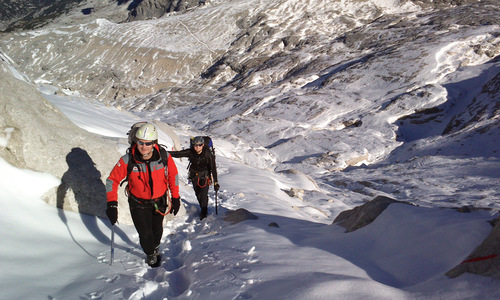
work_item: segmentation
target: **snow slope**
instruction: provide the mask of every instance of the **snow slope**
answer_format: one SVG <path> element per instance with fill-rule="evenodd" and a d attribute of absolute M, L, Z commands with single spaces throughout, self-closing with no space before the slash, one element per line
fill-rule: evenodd
<path fill-rule="evenodd" d="M 466 214 L 447 209 L 425 208 L 398 204 L 392 205 L 371 225 L 351 233 L 336 225 L 330 225 L 332 217 L 320 209 L 329 206 L 339 206 L 337 200 L 292 198 L 283 191 L 293 187 L 303 188 L 312 193 L 319 190 L 305 175 L 290 173 L 276 173 L 270 170 L 258 169 L 219 155 L 218 163 L 222 190 L 218 196 L 220 214 L 216 215 L 212 206 L 209 211 L 210 216 L 204 222 L 198 219 L 199 209 L 190 187 L 185 181 L 181 186 L 181 193 L 188 215 L 166 223 L 161 249 L 164 260 L 158 269 L 146 267 L 134 226 L 116 225 L 114 266 L 110 266 L 110 225 L 107 220 L 57 209 L 44 203 L 40 197 L 47 189 L 58 184 L 58 180 L 49 175 L 13 168 L 1 159 L 0 188 L 2 242 L 0 259 L 2 268 L 0 298 L 7 299 L 257 299 L 327 299 L 338 298 L 355 299 L 366 298 L 389 299 L 444 299 L 497 298 L 500 294 L 498 280 L 467 274 L 454 279 L 447 278 L 444 273 L 462 261 L 489 232 L 493 212 L 479 211 Z M 130 114 L 98 105 L 93 105 L 91 100 L 70 101 L 54 103 L 79 126 L 107 136 L 120 136 L 130 120 Z M 257 215 L 259 219 L 233 224 L 222 220 L 225 212 L 243 207 Z M 231 153 L 231 149 L 219 142 L 217 150 L 221 153 Z M 187 162 L 177 161 L 181 175 Z M 440 178 L 428 176 L 437 186 Z M 269 226 L 274 221 L 278 226 Z"/>

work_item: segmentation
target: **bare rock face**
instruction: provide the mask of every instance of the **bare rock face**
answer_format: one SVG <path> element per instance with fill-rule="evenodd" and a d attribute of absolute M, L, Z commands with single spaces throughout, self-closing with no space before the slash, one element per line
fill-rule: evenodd
<path fill-rule="evenodd" d="M 390 204 L 397 203 L 409 203 L 396 200 L 388 197 L 382 196 L 377 196 L 372 200 L 362 205 L 346 211 L 341 212 L 335 219 L 333 223 L 336 223 L 341 226 L 347 229 L 347 232 L 351 232 L 363 227 L 369 224 L 375 220 Z"/>
<path fill-rule="evenodd" d="M 481 2 L 480 0 L 412 0 L 415 4 L 420 5 L 423 7 L 431 7 L 438 8 L 452 6 L 466 5 L 467 4 Z"/>
<path fill-rule="evenodd" d="M 446 273 L 446 275 L 452 278 L 456 278 L 464 273 L 470 273 L 479 275 L 488 276 L 495 278 L 500 279 L 500 215 L 494 222 L 494 227 L 490 234 L 462 263 Z"/>
<path fill-rule="evenodd" d="M 78 5 L 82 0 L 53 1 L 49 0 L 28 1 L 10 0 L 3 0 L 0 15 L 0 31 L 12 31 L 18 29 L 27 29 L 36 28 L 45 25 L 51 19 L 49 18 L 66 13 L 73 7 Z"/>
<path fill-rule="evenodd" d="M 481 120 L 487 121 L 487 125 L 480 131 L 485 132 L 492 128 L 499 126 L 499 122 L 496 120 L 500 111 L 500 102 L 497 100 L 500 99 L 500 73 L 498 73 L 484 85 L 480 94 L 476 97 L 473 100 L 463 111 L 453 117 L 445 129 L 442 135 L 453 133 L 466 128 L 474 126 Z"/>
<path fill-rule="evenodd" d="M 39 29 L 43 27 L 72 25 L 89 23 L 98 18 L 103 18 L 113 22 L 125 22 L 130 12 L 130 4 L 138 1 L 126 0 L 67 0 L 63 1 L 43 0 L 2 0 L 0 14 L 0 32 L 17 32 L 27 30 Z"/>
<path fill-rule="evenodd" d="M 166 13 L 171 12 L 177 11 L 181 12 L 193 7 L 198 6 L 200 0 L 144 0 L 142 1 L 133 1 L 130 6 L 129 21 L 146 20 L 160 17 Z"/>
<path fill-rule="evenodd" d="M 69 210 L 97 216 L 105 216 L 106 198 L 104 182 L 111 169 L 120 156 L 115 143 L 109 140 L 105 140 L 78 127 L 74 124 L 51 104 L 47 102 L 29 81 L 16 72 L 11 71 L 9 64 L 0 55 L 0 142 L 0 156 L 14 167 L 28 169 L 51 174 L 61 179 L 61 184 L 48 192 L 45 199 L 49 204 Z M 122 222 L 128 223 L 129 215 L 122 213 Z M 26 188 L 29 189 L 30 182 L 26 182 Z"/>

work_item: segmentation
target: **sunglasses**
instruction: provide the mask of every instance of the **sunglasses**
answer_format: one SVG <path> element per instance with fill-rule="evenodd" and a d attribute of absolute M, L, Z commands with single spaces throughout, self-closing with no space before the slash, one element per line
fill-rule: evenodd
<path fill-rule="evenodd" d="M 137 144 L 140 145 L 150 146 L 154 144 L 154 142 L 147 142 L 137 141 Z"/>
<path fill-rule="evenodd" d="M 205 144 L 196 144 L 193 146 L 197 147 L 201 147 Z"/>

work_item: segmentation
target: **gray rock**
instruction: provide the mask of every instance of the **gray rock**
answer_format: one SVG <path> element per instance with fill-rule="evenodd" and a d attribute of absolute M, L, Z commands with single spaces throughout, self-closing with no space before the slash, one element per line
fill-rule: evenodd
<path fill-rule="evenodd" d="M 491 232 L 481 244 L 460 264 L 445 274 L 453 279 L 465 273 L 470 273 L 479 275 L 488 276 L 495 278 L 500 279 L 500 216 L 494 221 L 494 227 Z"/>
<path fill-rule="evenodd" d="M 347 229 L 346 233 L 347 232 L 351 232 L 363 227 L 369 224 L 375 220 L 390 204 L 395 203 L 404 203 L 409 204 L 408 202 L 404 202 L 393 199 L 388 197 L 382 196 L 377 196 L 372 200 L 360 206 L 358 206 L 350 210 L 344 211 L 337 216 L 333 222 L 333 224 L 337 224 Z"/>
<path fill-rule="evenodd" d="M 276 222 L 272 222 L 268 224 L 269 227 L 273 227 L 280 228 L 280 227 Z"/>
<path fill-rule="evenodd" d="M 223 220 L 226 221 L 230 222 L 234 224 L 247 220 L 255 220 L 259 218 L 247 210 L 242 208 L 240 208 L 235 211 L 231 211 L 227 213 Z"/>

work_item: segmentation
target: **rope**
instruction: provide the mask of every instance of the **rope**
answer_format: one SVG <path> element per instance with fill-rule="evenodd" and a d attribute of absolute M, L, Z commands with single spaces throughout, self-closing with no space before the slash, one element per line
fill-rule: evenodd
<path fill-rule="evenodd" d="M 171 210 L 173 205 L 172 204 L 171 197 L 169 193 L 168 192 L 168 188 L 166 192 L 167 194 L 167 201 L 166 199 L 167 208 L 168 208 L 165 213 L 162 213 L 159 209 L 156 202 L 152 203 L 154 204 L 155 212 L 159 213 L 160 215 L 165 216 L 170 213 Z"/>
<path fill-rule="evenodd" d="M 199 176 L 197 180 L 197 184 L 200 188 L 204 188 L 204 187 L 211 184 L 211 181 L 209 177 L 207 177 L 209 176 L 205 177 L 205 183 L 204 185 L 200 185 L 200 178 Z M 198 175 L 197 173 L 196 175 Z"/>
<path fill-rule="evenodd" d="M 482 261 L 494 258 L 498 256 L 499 255 L 493 254 L 492 255 L 481 257 L 477 257 L 468 259 L 463 261 L 462 264 L 464 263 L 475 262 Z"/>

